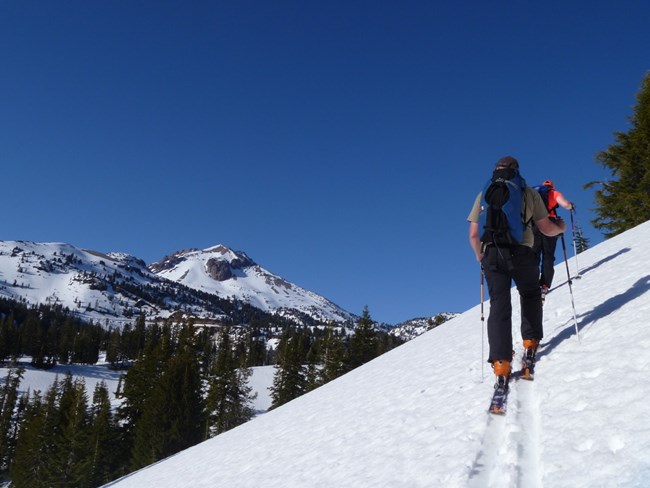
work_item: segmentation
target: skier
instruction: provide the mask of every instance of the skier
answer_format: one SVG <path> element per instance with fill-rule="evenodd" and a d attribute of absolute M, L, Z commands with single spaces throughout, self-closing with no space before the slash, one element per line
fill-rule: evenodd
<path fill-rule="evenodd" d="M 540 232 L 535 225 L 534 230 L 534 243 L 533 248 L 541 262 L 541 270 L 539 282 L 541 290 L 542 302 L 544 303 L 547 293 L 551 286 L 554 274 L 555 251 L 557 243 L 558 236 L 547 236 Z M 554 221 L 558 219 L 556 211 L 559 206 L 571 211 L 575 210 L 575 205 L 564 197 L 562 193 L 556 190 L 554 183 L 550 180 L 545 180 L 541 185 L 534 188 L 540 193 L 549 213 L 549 218 Z"/>
<path fill-rule="evenodd" d="M 521 333 L 527 357 L 530 352 L 532 362 L 539 343 L 543 336 L 541 293 L 538 278 L 539 267 L 537 258 L 532 248 L 533 240 L 532 221 L 543 234 L 550 236 L 559 235 L 567 229 L 563 220 L 551 220 L 540 195 L 533 189 L 527 186 L 519 174 L 519 163 L 514 157 L 506 156 L 498 160 L 492 180 L 518 177 L 522 183 L 520 202 L 515 202 L 521 210 L 515 213 L 517 222 L 508 223 L 523 229 L 521 243 L 505 246 L 483 241 L 484 229 L 479 228 L 480 216 L 486 206 L 482 191 L 477 197 L 468 218 L 469 224 L 469 243 L 485 274 L 490 297 L 490 309 L 488 320 L 489 361 L 492 365 L 497 379 L 497 385 L 506 391 L 511 369 L 511 362 L 513 355 L 512 322 L 512 309 L 510 293 L 511 283 L 513 279 L 520 295 L 521 311 Z M 488 195 L 488 186 L 484 193 Z"/>

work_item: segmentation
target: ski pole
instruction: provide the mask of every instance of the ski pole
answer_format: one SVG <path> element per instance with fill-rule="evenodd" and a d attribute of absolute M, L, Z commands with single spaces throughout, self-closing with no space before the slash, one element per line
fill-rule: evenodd
<path fill-rule="evenodd" d="M 580 278 L 580 273 L 578 263 L 576 239 L 576 234 L 573 214 L 574 214 L 575 210 L 573 207 L 570 212 L 572 232 L 572 238 L 573 242 L 574 254 L 576 266 L 576 278 Z"/>
<path fill-rule="evenodd" d="M 483 273 L 483 266 L 481 266 L 481 380 L 485 379 L 485 315 L 483 315 L 483 303 L 484 299 L 483 290 L 483 283 L 485 280 L 485 273 Z"/>
<path fill-rule="evenodd" d="M 578 340 L 580 343 L 580 339 L 575 307 L 574 298 L 572 288 L 572 282 L 569 271 L 567 256 L 564 234 L 562 232 L 561 236 L 561 240 L 565 259 L 565 264 L 567 272 L 568 283 L 570 292 L 573 314 L 575 329 Z"/>

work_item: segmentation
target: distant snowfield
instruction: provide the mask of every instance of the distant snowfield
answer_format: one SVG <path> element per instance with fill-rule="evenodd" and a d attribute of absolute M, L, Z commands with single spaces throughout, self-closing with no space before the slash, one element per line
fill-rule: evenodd
<path fill-rule="evenodd" d="M 112 370 L 106 363 L 100 363 L 96 365 L 58 365 L 48 370 L 35 369 L 29 365 L 29 360 L 25 360 L 21 364 L 26 368 L 20 387 L 21 392 L 40 390 L 43 394 L 53 384 L 56 379 L 62 380 L 69 371 L 74 378 L 79 377 L 84 379 L 88 398 L 92 399 L 93 392 L 97 384 L 104 381 L 109 391 L 111 402 L 115 406 L 120 402 L 114 398 L 120 376 L 125 372 Z M 272 383 L 275 370 L 274 366 L 252 367 L 253 373 L 249 380 L 249 384 L 258 395 L 251 405 L 258 414 L 263 413 L 271 406 L 271 400 L 269 388 Z M 5 367 L 0 367 L 0 378 L 6 377 L 9 369 Z"/>
<path fill-rule="evenodd" d="M 535 382 L 513 382 L 507 416 L 492 416 L 486 412 L 493 387 L 492 371 L 481 363 L 482 336 L 479 306 L 324 386 L 239 427 L 105 486 L 115 487 L 302 487 L 307 488 L 408 487 L 650 487 L 650 381 L 645 380 L 650 367 L 650 335 L 647 330 L 650 313 L 650 226 L 649 222 L 578 255 L 582 278 L 574 280 L 572 285 L 581 341 L 575 336 L 573 312 L 564 262 L 557 263 L 555 289 L 549 294 L 545 310 L 545 342 L 540 352 Z M 517 295 L 513 290 L 514 336 L 518 339 L 519 309 Z M 576 261 L 569 259 L 569 269 L 575 273 Z M 521 355 L 520 340 L 516 341 L 517 358 Z"/>

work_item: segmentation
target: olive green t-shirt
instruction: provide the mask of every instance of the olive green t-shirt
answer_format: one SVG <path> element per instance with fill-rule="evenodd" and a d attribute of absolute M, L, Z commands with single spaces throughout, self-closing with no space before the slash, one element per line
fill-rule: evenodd
<path fill-rule="evenodd" d="M 526 187 L 524 191 L 524 202 L 522 208 L 522 221 L 527 223 L 523 235 L 522 244 L 529 247 L 533 247 L 534 238 L 532 228 L 532 222 L 538 221 L 548 216 L 548 212 L 544 203 L 539 193 L 530 187 Z M 478 223 L 479 219 L 479 215 L 482 210 L 481 203 L 482 191 L 477 196 L 471 211 L 467 219 L 470 222 Z"/>

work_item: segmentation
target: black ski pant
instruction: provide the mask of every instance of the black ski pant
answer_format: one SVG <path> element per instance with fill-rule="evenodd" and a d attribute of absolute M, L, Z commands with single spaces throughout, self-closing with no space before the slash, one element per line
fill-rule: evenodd
<path fill-rule="evenodd" d="M 555 252 L 557 244 L 558 236 L 554 236 L 550 237 L 543 234 L 535 226 L 534 233 L 535 241 L 533 247 L 540 261 L 541 258 L 541 272 L 539 282 L 539 286 L 546 285 L 550 290 L 554 275 Z"/>
<path fill-rule="evenodd" d="M 490 309 L 488 320 L 489 361 L 502 360 L 512 361 L 513 351 L 511 288 L 513 279 L 520 295 L 521 317 L 521 333 L 522 339 L 534 339 L 540 341 L 543 336 L 543 315 L 540 289 L 538 275 L 539 270 L 537 257 L 532 248 L 525 246 L 519 246 L 512 248 L 501 248 L 491 245 L 486 248 L 482 264 L 490 297 Z"/>

